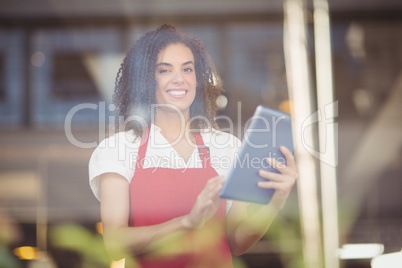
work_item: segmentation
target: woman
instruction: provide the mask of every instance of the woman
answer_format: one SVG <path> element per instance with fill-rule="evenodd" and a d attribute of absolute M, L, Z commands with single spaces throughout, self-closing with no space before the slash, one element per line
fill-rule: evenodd
<path fill-rule="evenodd" d="M 119 118 L 117 124 L 120 131 L 103 141 L 94 152 L 89 163 L 90 183 L 92 189 L 101 202 L 101 215 L 106 246 L 113 252 L 114 241 L 118 241 L 136 257 L 142 267 L 232 267 L 231 254 L 241 255 L 256 243 L 264 234 L 272 221 L 284 204 L 297 177 L 293 156 L 286 148 L 280 148 L 287 159 L 287 166 L 279 165 L 273 159 L 268 162 L 282 173 L 278 174 L 260 171 L 260 175 L 268 180 L 260 183 L 259 187 L 276 189 L 270 205 L 256 205 L 253 214 L 248 213 L 248 204 L 240 202 L 225 202 L 218 197 L 225 175 L 240 145 L 239 140 L 232 135 L 218 131 L 214 119 L 216 112 L 216 98 L 222 91 L 220 81 L 204 45 L 197 40 L 184 35 L 172 26 L 164 25 L 154 31 L 147 33 L 130 49 L 118 73 L 114 98 Z"/>

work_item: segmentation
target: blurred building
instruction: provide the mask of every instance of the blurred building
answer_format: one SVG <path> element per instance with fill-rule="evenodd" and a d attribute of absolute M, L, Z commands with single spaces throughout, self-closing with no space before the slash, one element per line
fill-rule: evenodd
<path fill-rule="evenodd" d="M 124 1 L 0 0 L 0 210 L 14 218 L 22 227 L 25 239 L 18 244 L 36 245 L 38 241 L 35 224 L 43 218 L 50 225 L 72 222 L 94 228 L 96 222 L 100 221 L 99 203 L 89 189 L 87 165 L 92 151 L 103 138 L 113 107 L 109 106 L 114 87 L 114 81 L 124 54 L 142 34 L 164 23 L 173 23 L 185 32 L 197 37 L 205 43 L 224 82 L 228 102 L 218 114 L 230 116 L 235 123 L 233 131 L 240 139 L 245 124 L 257 105 L 261 104 L 277 109 L 284 109 L 288 98 L 283 42 L 283 18 L 282 1 L 253 0 L 249 1 L 162 1 L 128 0 Z M 332 0 L 330 3 L 335 96 L 339 103 L 338 132 L 339 163 L 338 167 L 340 243 L 384 243 L 386 253 L 400 251 L 402 246 L 402 2 L 398 0 L 372 0 L 360 1 Z M 251 267 L 288 267 L 282 256 L 290 256 L 300 250 L 289 247 L 287 252 L 279 249 L 274 238 L 265 240 L 242 259 Z M 298 214 L 297 197 L 292 196 L 283 217 L 298 226 L 297 218 Z M 314 75 L 314 50 L 311 3 L 308 3 L 309 33 L 309 47 L 312 75 Z M 346 260 L 341 263 L 346 267 L 369 267 L 369 260 Z M 300 239 L 299 230 L 295 230 L 295 240 Z M 217 122 L 227 127 L 226 122 Z M 66 132 L 67 125 L 72 127 Z"/>

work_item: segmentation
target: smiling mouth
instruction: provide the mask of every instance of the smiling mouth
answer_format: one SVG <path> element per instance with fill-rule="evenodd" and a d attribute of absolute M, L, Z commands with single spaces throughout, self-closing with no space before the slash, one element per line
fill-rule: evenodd
<path fill-rule="evenodd" d="M 189 91 L 185 90 L 183 90 L 179 89 L 181 90 L 167 90 L 166 92 L 171 96 L 176 98 L 179 97 L 184 97 L 187 93 Z"/>

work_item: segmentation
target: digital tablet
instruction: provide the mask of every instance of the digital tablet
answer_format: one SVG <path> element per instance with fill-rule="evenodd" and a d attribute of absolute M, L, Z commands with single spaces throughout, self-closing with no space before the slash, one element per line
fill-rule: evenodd
<path fill-rule="evenodd" d="M 288 114 L 259 105 L 256 109 L 244 136 L 240 150 L 236 155 L 229 171 L 222 189 L 219 194 L 220 198 L 236 200 L 254 203 L 268 204 L 275 190 L 261 188 L 257 186 L 258 182 L 268 180 L 258 175 L 260 169 L 266 170 L 271 172 L 280 173 L 266 162 L 266 158 L 270 157 L 286 164 L 286 158 L 280 150 L 280 146 L 285 146 L 293 153 L 293 144 L 290 115 Z"/>

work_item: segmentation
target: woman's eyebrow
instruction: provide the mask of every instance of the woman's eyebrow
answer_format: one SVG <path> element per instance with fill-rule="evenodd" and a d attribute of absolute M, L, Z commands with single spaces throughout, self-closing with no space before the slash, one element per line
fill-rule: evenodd
<path fill-rule="evenodd" d="M 190 64 L 194 64 L 193 61 L 188 61 L 184 63 L 183 62 L 182 66 Z"/>
<path fill-rule="evenodd" d="M 157 66 L 163 66 L 161 65 L 166 66 L 174 66 L 171 64 L 162 62 L 160 63 L 159 63 L 155 66 L 159 67 Z"/>
<path fill-rule="evenodd" d="M 160 66 L 173 66 L 172 64 L 163 62 L 161 62 L 156 65 L 157 67 Z M 194 64 L 193 61 L 188 61 L 184 63 L 183 62 L 182 66 L 190 64 Z"/>

